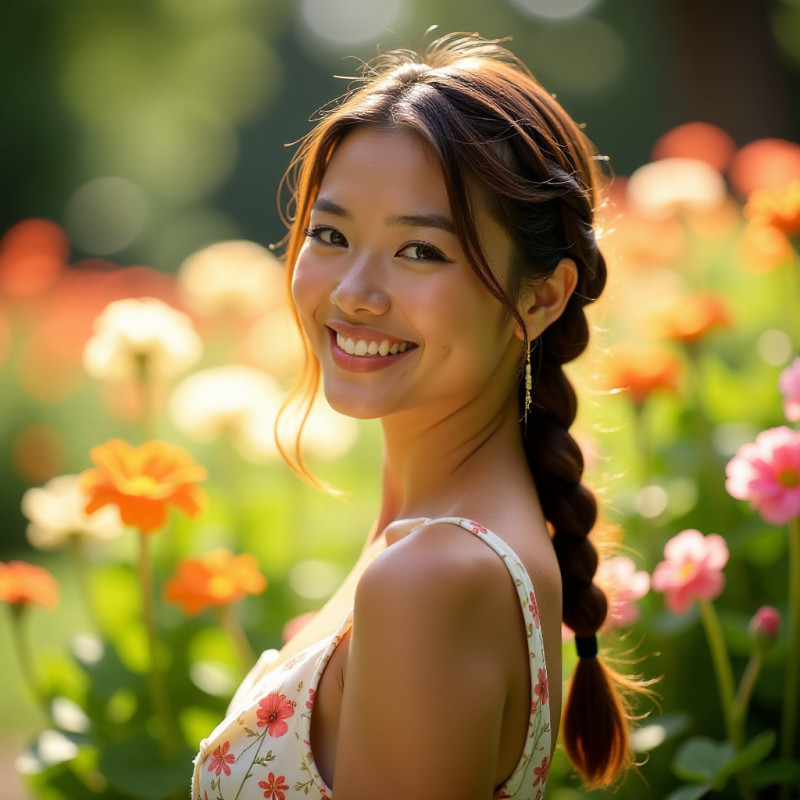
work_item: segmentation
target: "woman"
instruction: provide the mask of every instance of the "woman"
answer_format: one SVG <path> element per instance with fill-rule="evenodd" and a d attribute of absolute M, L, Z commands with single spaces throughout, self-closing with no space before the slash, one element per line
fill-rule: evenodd
<path fill-rule="evenodd" d="M 272 663 L 258 663 L 232 702 L 229 715 L 202 745 L 193 781 L 195 798 L 278 798 L 313 795 L 343 800 L 540 798 L 544 789 L 561 713 L 561 619 L 575 631 L 580 658 L 563 718 L 566 749 L 590 786 L 610 782 L 629 761 L 628 723 L 614 677 L 596 658 L 596 632 L 606 616 L 606 598 L 592 582 L 598 559 L 588 536 L 597 516 L 593 494 L 581 484 L 582 455 L 568 430 L 576 414 L 576 396 L 561 366 L 584 351 L 589 333 L 582 307 L 600 294 L 607 273 L 592 230 L 596 175 L 590 145 L 578 127 L 506 49 L 476 36 L 451 36 L 433 42 L 424 57 L 405 51 L 389 53 L 367 67 L 362 83 L 305 138 L 293 162 L 294 209 L 286 256 L 292 295 L 308 349 L 303 397 L 311 401 L 321 374 L 327 399 L 336 410 L 360 418 L 381 418 L 385 446 L 380 514 L 357 565 L 338 592 Z M 286 457 L 296 470 L 308 477 L 297 446 Z"/>

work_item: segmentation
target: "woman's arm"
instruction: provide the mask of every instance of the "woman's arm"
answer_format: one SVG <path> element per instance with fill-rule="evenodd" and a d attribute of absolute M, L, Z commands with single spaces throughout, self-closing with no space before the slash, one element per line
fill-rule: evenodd
<path fill-rule="evenodd" d="M 506 577 L 492 581 L 503 568 L 485 546 L 450 525 L 433 525 L 388 549 L 364 572 L 356 593 L 353 630 L 346 672 L 333 787 L 335 800 L 489 800 L 493 793 L 504 707 L 508 696 L 508 677 L 496 619 L 509 607 L 503 603 Z"/>

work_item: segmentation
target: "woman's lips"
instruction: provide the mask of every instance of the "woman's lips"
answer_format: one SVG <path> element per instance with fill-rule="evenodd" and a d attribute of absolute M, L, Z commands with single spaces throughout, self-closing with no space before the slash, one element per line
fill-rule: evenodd
<path fill-rule="evenodd" d="M 409 342 L 403 342 L 386 337 L 358 335 L 348 335 L 346 329 L 338 332 L 329 326 L 328 330 L 332 357 L 335 364 L 345 370 L 352 372 L 372 372 L 388 367 L 412 352 L 418 346 Z"/>

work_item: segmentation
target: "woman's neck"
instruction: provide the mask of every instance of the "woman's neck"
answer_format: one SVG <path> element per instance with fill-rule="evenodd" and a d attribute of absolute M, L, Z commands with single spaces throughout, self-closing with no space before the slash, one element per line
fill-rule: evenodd
<path fill-rule="evenodd" d="M 419 412 L 394 415 L 382 421 L 385 448 L 383 466 L 382 504 L 376 529 L 378 533 L 394 520 L 455 514 L 467 499 L 493 491 L 492 484 L 502 485 L 503 480 L 519 467 L 525 468 L 525 456 L 520 435 L 516 397 L 513 392 L 504 400 L 483 396 L 452 412 L 434 419 L 426 418 Z"/>

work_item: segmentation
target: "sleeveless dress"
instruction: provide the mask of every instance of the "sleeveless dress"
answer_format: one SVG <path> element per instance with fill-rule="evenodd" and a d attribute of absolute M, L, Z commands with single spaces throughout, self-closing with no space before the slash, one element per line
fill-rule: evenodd
<path fill-rule="evenodd" d="M 333 793 L 319 773 L 310 746 L 311 717 L 317 687 L 326 664 L 352 623 L 352 608 L 334 632 L 270 671 L 269 663 L 277 658 L 277 650 L 266 651 L 234 695 L 225 718 L 209 736 L 201 742 L 193 773 L 192 800 L 283 800 L 299 797 L 333 800 Z M 425 521 L 414 530 L 435 523 L 453 523 L 472 533 L 496 552 L 510 573 L 518 594 L 527 635 L 531 686 L 531 705 L 527 737 L 523 751 L 511 775 L 494 793 L 493 799 L 541 800 L 550 767 L 551 735 L 548 683 L 538 608 L 531 579 L 519 558 L 501 539 L 481 525 L 463 518 L 447 517 Z"/>

